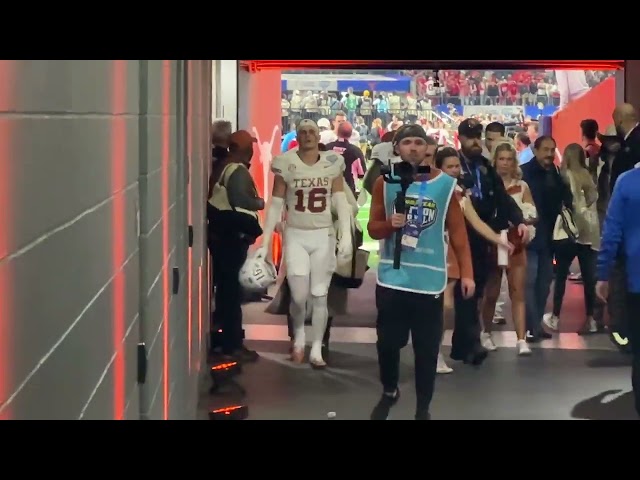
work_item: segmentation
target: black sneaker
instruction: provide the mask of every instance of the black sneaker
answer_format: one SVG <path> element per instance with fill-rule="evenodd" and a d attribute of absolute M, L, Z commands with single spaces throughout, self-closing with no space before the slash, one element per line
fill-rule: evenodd
<path fill-rule="evenodd" d="M 374 408 L 370 416 L 370 420 L 387 420 L 391 408 L 398 402 L 400 395 L 399 389 L 397 389 L 395 394 L 396 395 L 392 396 L 386 393 L 382 394 L 381 398 Z"/>
<path fill-rule="evenodd" d="M 232 354 L 224 354 L 224 358 L 242 363 L 254 363 L 260 358 L 258 353 L 247 348 L 248 347 L 243 346 Z"/>
<path fill-rule="evenodd" d="M 415 416 L 415 420 L 431 420 L 431 416 L 428 410 L 429 409 L 417 409 L 416 412 Z"/>

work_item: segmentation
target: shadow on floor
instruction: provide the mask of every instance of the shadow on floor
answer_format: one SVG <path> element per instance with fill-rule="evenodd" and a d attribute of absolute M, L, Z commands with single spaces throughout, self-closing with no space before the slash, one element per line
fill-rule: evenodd
<path fill-rule="evenodd" d="M 618 356 L 605 356 L 591 359 L 587 361 L 587 366 L 590 368 L 604 368 L 629 367 L 631 366 L 631 361 L 632 357 L 629 355 L 624 355 L 622 354 Z"/>
<path fill-rule="evenodd" d="M 576 419 L 597 420 L 638 420 L 638 416 L 633 414 L 634 410 L 634 399 L 633 392 L 629 391 L 621 394 L 622 390 L 607 390 L 595 396 L 580 402 L 574 406 L 571 412 L 571 416 Z"/>

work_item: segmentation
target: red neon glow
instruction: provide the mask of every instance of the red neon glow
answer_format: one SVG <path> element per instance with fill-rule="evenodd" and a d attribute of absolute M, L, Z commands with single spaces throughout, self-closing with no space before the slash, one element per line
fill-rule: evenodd
<path fill-rule="evenodd" d="M 170 313 L 169 265 L 168 261 L 169 255 L 169 184 L 170 148 L 171 80 L 171 60 L 163 60 L 162 69 L 162 213 L 163 217 L 162 224 L 163 282 L 163 405 L 163 418 L 168 421 L 169 413 L 169 329 Z"/>
<path fill-rule="evenodd" d="M 202 293 L 203 286 L 202 269 L 202 265 L 199 265 L 198 270 L 198 315 L 199 319 L 198 326 L 198 345 L 197 370 L 199 373 L 201 364 L 200 362 L 202 357 L 201 350 L 202 331 L 203 311 L 202 307 L 203 305 L 203 291 Z"/>
<path fill-rule="evenodd" d="M 230 407 L 226 407 L 219 409 L 214 410 L 210 413 L 216 414 L 220 414 L 229 415 L 235 411 L 239 410 L 243 408 L 242 406 L 232 406 Z"/>
<path fill-rule="evenodd" d="M 112 305 L 113 325 L 113 346 L 115 353 L 114 367 L 113 406 L 113 414 L 115 420 L 123 420 L 126 398 L 125 371 L 125 351 L 124 347 L 126 304 L 126 280 L 123 266 L 126 259 L 126 201 L 125 197 L 126 179 L 127 128 L 126 119 L 122 114 L 126 111 L 127 103 L 127 60 L 114 60 L 112 74 L 112 92 L 111 107 L 112 111 L 111 132 L 111 187 L 113 195 L 112 216 L 112 268 L 114 272 Z"/>
<path fill-rule="evenodd" d="M 239 364 L 236 362 L 227 362 L 229 363 L 225 363 L 213 366 L 211 368 L 212 371 L 226 370 L 236 366 Z"/>
<path fill-rule="evenodd" d="M 13 296 L 12 265 L 7 257 L 15 246 L 11 234 L 14 226 L 12 192 L 12 172 L 11 163 L 16 160 L 12 154 L 14 133 L 12 124 L 16 121 L 10 117 L 0 117 L 0 207 L 0 262 L 0 419 L 9 419 L 13 416 L 7 401 L 12 394 L 13 372 L 11 368 L 13 355 L 12 329 L 13 308 L 12 304 Z M 0 111 L 7 112 L 14 111 L 14 87 L 16 83 L 15 61 L 3 60 L 0 63 Z"/>
<path fill-rule="evenodd" d="M 616 70 L 624 68 L 624 60 L 417 60 L 412 60 L 241 60 L 239 65 L 253 73 L 263 70 L 269 70 L 280 69 L 284 70 L 307 69 L 384 69 L 435 68 L 444 69 L 459 68 L 461 64 L 468 68 L 492 68 L 497 69 L 513 68 L 572 69 L 605 70 Z"/>
<path fill-rule="evenodd" d="M 188 166 L 187 179 L 188 177 L 187 193 L 188 225 L 193 225 L 192 216 L 192 205 L 193 201 L 192 194 L 192 181 L 191 177 L 192 165 L 192 143 L 193 139 L 192 124 L 192 104 L 189 98 L 187 98 L 186 110 L 187 116 L 186 135 Z M 188 372 L 191 373 L 192 355 L 192 309 L 193 304 L 192 300 L 193 250 L 193 246 L 188 249 L 188 320 L 187 324 L 188 358 Z M 186 60 L 187 69 L 188 93 L 190 98 L 193 88 L 192 61 Z"/>

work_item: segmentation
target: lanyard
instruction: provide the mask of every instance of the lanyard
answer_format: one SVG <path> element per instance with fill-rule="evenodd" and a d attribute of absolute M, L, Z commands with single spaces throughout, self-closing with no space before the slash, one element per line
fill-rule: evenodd
<path fill-rule="evenodd" d="M 473 186 L 472 190 L 472 196 L 473 196 L 481 200 L 483 199 L 483 196 L 481 184 L 481 174 L 480 167 L 478 164 L 475 168 L 474 188 Z M 465 169 L 468 174 L 473 176 L 472 171 L 470 166 L 467 162 L 467 158 L 463 158 L 463 162 L 465 166 Z"/>
<path fill-rule="evenodd" d="M 426 194 L 427 186 L 427 181 L 423 181 L 420 186 L 417 203 L 418 207 L 418 223 L 417 221 L 418 226 L 422 226 L 424 219 L 424 213 L 423 202 Z"/>

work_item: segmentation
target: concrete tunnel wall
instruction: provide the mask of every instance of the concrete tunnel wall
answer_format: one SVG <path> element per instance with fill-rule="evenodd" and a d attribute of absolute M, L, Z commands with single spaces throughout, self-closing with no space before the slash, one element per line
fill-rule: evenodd
<path fill-rule="evenodd" d="M 173 419 L 196 418 L 198 372 L 204 365 L 208 310 L 208 283 L 204 219 L 204 203 L 210 156 L 209 133 L 211 115 L 212 61 L 187 60 L 0 60 L 0 419 Z M 145 342 L 149 368 L 144 385 L 137 382 L 137 344 Z M 194 247 L 188 248 L 188 224 L 194 227 Z M 174 268 L 179 271 L 179 292 L 173 293 Z"/>

